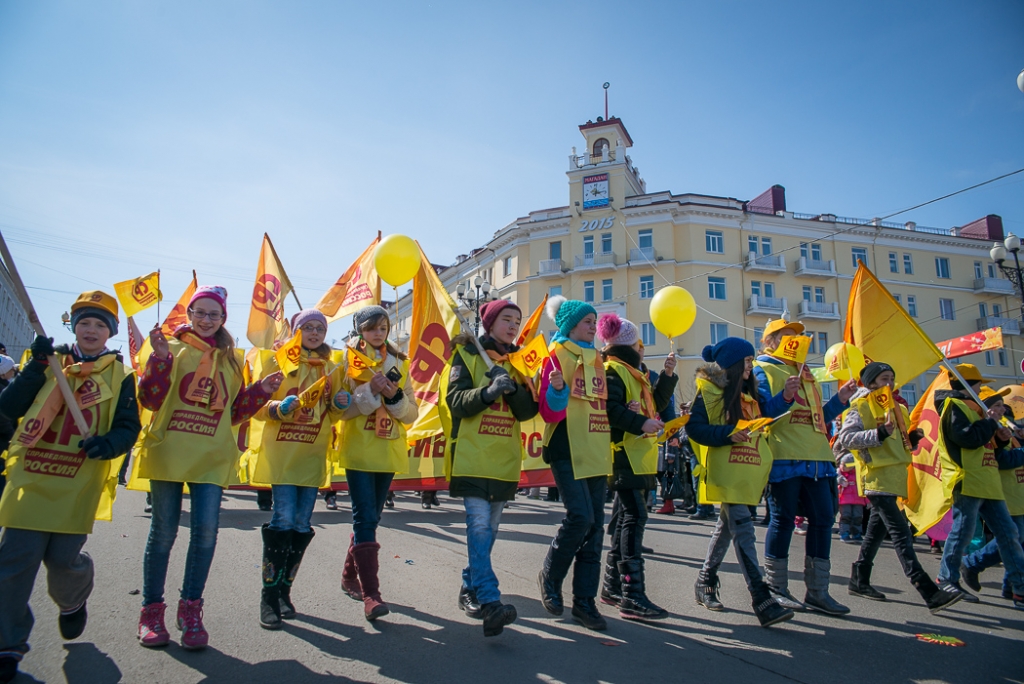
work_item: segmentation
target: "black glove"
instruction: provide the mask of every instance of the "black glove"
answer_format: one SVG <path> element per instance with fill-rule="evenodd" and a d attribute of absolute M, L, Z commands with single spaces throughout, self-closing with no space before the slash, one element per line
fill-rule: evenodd
<path fill-rule="evenodd" d="M 921 429 L 915 429 L 909 433 L 909 438 L 911 443 L 912 449 L 916 450 L 919 443 L 924 436 L 924 431 Z"/>
<path fill-rule="evenodd" d="M 494 376 L 489 386 L 483 390 L 482 397 L 485 403 L 492 403 L 498 399 L 501 395 L 511 393 L 515 391 L 517 387 L 515 380 L 502 369 L 503 372 Z"/>
<path fill-rule="evenodd" d="M 41 361 L 45 361 L 47 358 L 55 353 L 53 342 L 53 338 L 47 338 L 38 334 L 30 346 L 31 355 L 34 360 Z"/>
<path fill-rule="evenodd" d="M 106 460 L 112 459 L 116 455 L 109 441 L 104 436 L 92 436 L 78 442 L 78 446 L 84 450 L 89 459 Z"/>
<path fill-rule="evenodd" d="M 486 372 L 485 375 L 492 380 L 504 375 L 504 376 L 508 377 L 508 373 L 505 368 L 499 365 L 494 365 L 491 369 Z"/>

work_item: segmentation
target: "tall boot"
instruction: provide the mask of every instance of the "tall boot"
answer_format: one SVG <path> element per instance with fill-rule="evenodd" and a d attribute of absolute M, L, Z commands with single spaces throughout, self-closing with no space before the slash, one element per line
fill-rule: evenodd
<path fill-rule="evenodd" d="M 849 583 L 848 590 L 850 595 L 858 596 L 872 600 L 883 601 L 887 600 L 885 595 L 873 588 L 870 584 L 870 577 L 873 565 L 865 561 L 858 561 L 852 564 L 851 578 Z"/>
<path fill-rule="evenodd" d="M 618 569 L 621 580 L 622 597 L 619 604 L 620 616 L 626 619 L 655 620 L 668 618 L 668 611 L 652 603 L 646 595 L 643 561 L 639 559 L 618 562 Z"/>
<path fill-rule="evenodd" d="M 302 532 L 292 531 L 291 545 L 287 560 L 284 578 L 280 588 L 280 613 L 282 619 L 288 620 L 296 618 L 296 611 L 290 599 L 290 591 L 305 552 L 315 534 L 311 528 L 308 532 Z"/>
<path fill-rule="evenodd" d="M 752 606 L 761 626 L 766 628 L 778 623 L 789 620 L 795 615 L 792 610 L 781 605 L 778 600 L 773 594 L 767 584 L 759 581 L 755 587 L 751 590 Z"/>
<path fill-rule="evenodd" d="M 383 602 L 379 590 L 378 572 L 379 568 L 378 556 L 380 545 L 375 542 L 366 542 L 354 545 L 352 552 L 358 572 L 364 604 L 364 613 L 367 620 L 372 621 L 390 613 L 389 607 Z"/>
<path fill-rule="evenodd" d="M 292 530 L 272 530 L 268 524 L 264 524 L 262 528 L 263 548 L 262 577 L 262 585 L 259 622 L 261 627 L 272 630 L 282 629 L 280 600 L 282 584 L 286 573 L 287 559 L 290 551 Z"/>
<path fill-rule="evenodd" d="M 828 593 L 830 573 L 830 559 L 805 557 L 805 569 L 804 574 L 807 591 L 805 597 L 804 602 L 807 607 L 833 616 L 841 616 L 849 613 L 850 609 L 836 601 Z"/>
<path fill-rule="evenodd" d="M 353 553 L 354 543 L 354 533 L 350 537 L 350 543 L 346 555 L 343 568 L 341 585 L 344 593 L 351 598 L 357 601 L 362 601 L 363 599 L 359 577 Z"/>
<path fill-rule="evenodd" d="M 622 591 L 621 578 L 619 570 L 619 554 L 613 551 L 609 551 L 606 558 L 602 587 L 600 591 L 600 601 L 606 605 L 619 606 L 622 599 Z"/>
<path fill-rule="evenodd" d="M 925 572 L 921 570 L 912 574 L 910 578 L 912 583 L 926 603 L 931 613 L 935 614 L 951 606 L 963 598 L 961 593 L 942 591 Z"/>
<path fill-rule="evenodd" d="M 788 588 L 789 577 L 788 572 L 788 558 L 771 558 L 766 556 L 764 561 L 765 581 L 772 595 L 781 606 L 790 610 L 798 612 L 806 612 L 806 607 L 793 596 Z"/>

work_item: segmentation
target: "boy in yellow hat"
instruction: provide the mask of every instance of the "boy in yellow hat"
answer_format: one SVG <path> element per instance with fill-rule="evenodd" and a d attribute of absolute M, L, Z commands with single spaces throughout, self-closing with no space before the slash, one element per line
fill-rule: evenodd
<path fill-rule="evenodd" d="M 98 516 L 108 519 L 121 455 L 127 453 L 141 432 L 133 373 L 119 354 L 106 348 L 107 340 L 117 332 L 119 310 L 115 299 L 102 291 L 84 292 L 71 307 L 71 324 L 76 340 L 73 345 L 54 348 L 53 339 L 37 336 L 30 346 L 31 358 L 21 373 L 0 394 L 0 413 L 20 423 L 7 454 L 7 486 L 0 501 L 0 595 L 5 603 L 0 611 L 0 682 L 9 682 L 16 676 L 18 663 L 29 650 L 28 639 L 33 623 L 29 602 L 39 565 L 46 564 L 49 595 L 60 608 L 59 627 L 63 639 L 76 639 L 86 627 L 86 601 L 92 591 L 94 570 L 91 558 L 81 550 Z M 89 426 L 88 434 L 81 434 L 67 408 L 48 358 L 55 354 Z"/>

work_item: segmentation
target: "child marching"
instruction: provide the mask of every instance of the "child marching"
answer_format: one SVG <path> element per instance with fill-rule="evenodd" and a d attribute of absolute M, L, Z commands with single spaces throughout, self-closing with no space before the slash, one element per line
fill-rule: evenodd
<path fill-rule="evenodd" d="M 225 326 L 227 290 L 215 286 L 198 288 L 190 299 L 186 312 L 189 323 L 178 328 L 168 340 L 158 327 L 150 332 L 152 351 L 139 382 L 139 402 L 154 414 L 145 429 L 138 449 L 139 477 L 149 478 L 152 497 L 152 521 L 144 557 L 143 604 L 138 631 L 139 642 L 146 647 L 166 646 L 170 638 L 164 623 L 164 590 L 169 557 L 178 531 L 184 484 L 189 484 L 191 532 L 176 622 L 182 633 L 182 646 L 187 649 L 205 649 L 209 636 L 203 624 L 203 593 L 215 551 L 222 494 L 238 467 L 239 451 L 231 428 L 251 418 L 279 388 L 283 376 L 278 371 L 245 388 L 240 357 Z"/>

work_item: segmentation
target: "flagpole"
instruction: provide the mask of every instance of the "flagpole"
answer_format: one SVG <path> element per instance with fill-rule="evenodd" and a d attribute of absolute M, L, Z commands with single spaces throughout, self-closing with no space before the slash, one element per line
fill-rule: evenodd
<path fill-rule="evenodd" d="M 157 326 L 160 322 L 160 303 L 162 299 L 162 291 L 160 287 L 160 269 L 158 269 L 157 274 L 158 278 L 157 279 Z"/>

